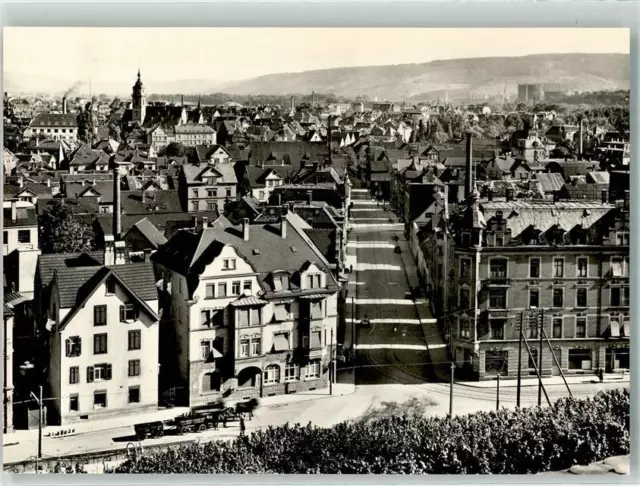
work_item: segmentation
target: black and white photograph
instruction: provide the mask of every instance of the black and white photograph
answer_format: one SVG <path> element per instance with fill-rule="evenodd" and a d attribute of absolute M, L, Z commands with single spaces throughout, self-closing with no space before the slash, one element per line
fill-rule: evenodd
<path fill-rule="evenodd" d="M 4 27 L 3 42 L 3 469 L 14 474 L 453 474 L 606 475 L 612 484 L 630 472 L 630 29 L 622 28 L 197 28 Z"/>

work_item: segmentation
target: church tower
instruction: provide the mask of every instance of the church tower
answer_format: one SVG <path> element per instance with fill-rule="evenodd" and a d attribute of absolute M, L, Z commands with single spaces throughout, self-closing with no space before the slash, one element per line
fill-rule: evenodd
<path fill-rule="evenodd" d="M 133 87 L 132 98 L 132 121 L 141 125 L 143 124 L 145 119 L 147 102 L 145 89 L 141 80 L 141 75 L 140 70 L 138 70 L 137 81 Z"/>

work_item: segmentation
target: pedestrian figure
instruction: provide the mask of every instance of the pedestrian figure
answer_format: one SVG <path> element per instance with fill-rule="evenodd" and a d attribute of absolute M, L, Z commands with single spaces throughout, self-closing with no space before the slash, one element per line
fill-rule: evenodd
<path fill-rule="evenodd" d="M 350 267 L 350 273 L 353 273 L 353 264 L 351 264 Z"/>
<path fill-rule="evenodd" d="M 226 412 L 222 414 L 222 417 L 223 427 L 226 428 L 227 416 Z"/>
<path fill-rule="evenodd" d="M 604 379 L 604 375 L 603 370 L 604 369 L 600 368 L 598 370 L 598 376 L 600 383 L 603 383 Z"/>
<path fill-rule="evenodd" d="M 243 436 L 245 435 L 246 427 L 244 419 L 242 415 L 240 417 L 240 435 Z"/>

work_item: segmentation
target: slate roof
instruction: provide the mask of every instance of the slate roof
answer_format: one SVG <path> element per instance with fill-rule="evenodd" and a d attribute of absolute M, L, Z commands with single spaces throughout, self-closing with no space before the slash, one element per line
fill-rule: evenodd
<path fill-rule="evenodd" d="M 22 206 L 19 202 L 16 210 L 17 214 L 16 222 L 11 220 L 11 206 L 7 203 L 3 203 L 3 224 L 5 228 L 32 227 L 37 225 L 37 217 L 36 208 L 32 206 L 28 207 Z"/>
<path fill-rule="evenodd" d="M 588 177 L 593 183 L 607 185 L 610 183 L 610 176 L 609 172 L 603 171 L 592 171 L 587 174 Z"/>
<path fill-rule="evenodd" d="M 513 238 L 519 236 L 523 231 L 532 226 L 543 232 L 556 225 L 568 232 L 577 226 L 588 228 L 592 226 L 613 209 L 614 205 L 594 201 L 568 202 L 533 202 L 517 200 L 506 202 L 486 202 L 479 204 L 485 220 L 494 216 L 500 210 L 507 222 L 507 227 L 511 229 Z"/>
<path fill-rule="evenodd" d="M 69 166 L 79 166 L 94 165 L 98 163 L 103 164 L 109 164 L 110 156 L 100 149 L 92 149 L 89 144 L 84 144 L 80 146 L 69 155 Z"/>
<path fill-rule="evenodd" d="M 196 145 L 195 148 L 197 159 L 200 163 L 208 162 L 212 154 L 221 149 L 225 152 L 230 155 L 224 146 L 216 144 L 212 145 Z"/>
<path fill-rule="evenodd" d="M 333 264 L 337 263 L 336 240 L 336 230 L 308 229 L 304 231 L 322 253 L 329 263 Z"/>
<path fill-rule="evenodd" d="M 538 180 L 544 193 L 549 193 L 554 192 L 560 190 L 563 186 L 565 182 L 562 174 L 556 173 L 540 173 L 536 175 L 536 180 Z"/>
<path fill-rule="evenodd" d="M 190 283 L 190 294 L 197 287 L 197 277 L 212 260 L 219 255 L 225 245 L 232 245 L 258 272 L 264 288 L 271 290 L 268 277 L 273 270 L 282 270 L 294 275 L 310 262 L 315 263 L 326 272 L 328 282 L 332 290 L 337 290 L 338 287 L 323 256 L 307 236 L 302 234 L 294 225 L 290 225 L 285 240 L 280 235 L 279 225 L 251 225 L 249 229 L 249 241 L 244 241 L 242 226 L 225 225 L 221 228 L 207 228 L 198 232 L 180 231 L 165 245 L 152 255 L 153 260 L 162 264 L 183 275 L 187 276 Z"/>
<path fill-rule="evenodd" d="M 182 165 L 182 168 L 187 184 L 203 184 L 204 182 L 201 177 L 202 174 L 208 170 L 220 174 L 222 181 L 219 183 L 226 184 L 237 184 L 237 179 L 234 168 L 233 163 L 222 163 L 215 165 L 200 165 L 186 164 Z"/>
<path fill-rule="evenodd" d="M 306 155 L 310 161 L 323 161 L 327 153 L 327 147 L 325 143 L 321 142 L 308 142 L 296 141 L 294 142 L 251 142 L 249 148 L 251 152 L 250 161 L 252 165 L 257 165 L 261 162 L 265 162 L 270 159 L 270 155 L 275 154 L 279 156 L 279 159 L 286 158 L 288 164 L 298 169 L 302 166 L 300 162 Z"/>
<path fill-rule="evenodd" d="M 77 127 L 76 114 L 48 113 L 40 113 L 34 118 L 30 124 L 31 127 Z"/>
<path fill-rule="evenodd" d="M 147 240 L 157 248 L 167 242 L 167 240 L 164 236 L 149 219 L 145 217 L 136 223 L 134 226 L 136 228 L 144 235 Z"/>
<path fill-rule="evenodd" d="M 207 125 L 194 124 L 190 124 L 176 125 L 174 128 L 175 134 L 189 134 L 191 133 L 206 134 L 208 135 L 216 133 L 213 129 Z"/>

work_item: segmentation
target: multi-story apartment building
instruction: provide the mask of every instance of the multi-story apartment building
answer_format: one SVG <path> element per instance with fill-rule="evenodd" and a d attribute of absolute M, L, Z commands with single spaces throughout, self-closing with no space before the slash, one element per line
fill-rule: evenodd
<path fill-rule="evenodd" d="M 246 219 L 240 227 L 216 223 L 215 227 L 205 225 L 196 232 L 180 231 L 152 257 L 160 274 L 170 302 L 166 314 L 175 332 L 174 343 L 167 347 L 178 352 L 174 386 L 185 391 L 181 399 L 190 406 L 206 404 L 225 396 L 242 398 L 288 393 L 324 387 L 327 383 L 330 358 L 331 338 L 336 339 L 338 285 L 324 257 L 302 230 L 298 229 L 292 219 L 285 216 L 277 225 L 250 225 Z"/>
<path fill-rule="evenodd" d="M 235 200 L 237 195 L 237 179 L 232 162 L 225 162 L 217 164 L 182 164 L 179 176 L 179 186 L 180 198 L 185 209 L 189 212 L 213 211 L 218 210 L 222 212 L 226 203 Z"/>
<path fill-rule="evenodd" d="M 48 372 L 49 396 L 56 399 L 48 401 L 52 420 L 60 424 L 98 417 L 103 418 L 158 408 L 158 299 L 152 263 L 126 263 L 124 244 L 107 237 L 104 254 L 49 254 L 40 256 L 38 276 L 38 295 L 42 302 L 40 322 L 46 323 L 48 334 Z"/>
<path fill-rule="evenodd" d="M 35 117 L 30 124 L 26 135 L 31 136 L 40 136 L 55 140 L 61 140 L 72 143 L 77 142 L 78 124 L 77 126 L 76 114 L 58 113 L 41 113 Z"/>
<path fill-rule="evenodd" d="M 4 226 L 3 231 L 3 254 L 5 257 L 17 249 L 38 249 L 38 232 L 36 208 L 29 202 L 14 200 L 3 201 L 3 222 Z"/>
<path fill-rule="evenodd" d="M 499 375 L 516 376 L 518 368 L 519 325 L 532 308 L 540 311 L 543 317 L 523 330 L 537 364 L 541 321 L 544 327 L 542 375 L 559 374 L 558 364 L 564 373 L 593 373 L 598 367 L 610 371 L 629 368 L 629 335 L 630 327 L 629 304 L 629 191 L 623 201 L 613 204 L 596 201 L 567 202 L 525 201 L 512 200 L 479 202 L 477 192 L 472 194 L 469 204 L 451 220 L 453 245 L 448 274 L 449 302 L 447 316 L 455 359 L 471 376 L 482 379 Z M 536 373 L 531 358 L 523 345 L 523 374 Z"/>
<path fill-rule="evenodd" d="M 198 124 L 191 123 L 187 124 L 182 124 L 174 126 L 174 141 L 187 146 L 206 145 L 215 145 L 217 140 L 215 131 L 210 126 L 203 124 Z"/>

